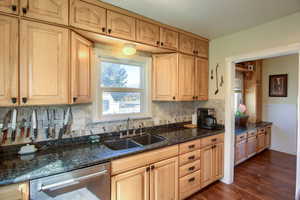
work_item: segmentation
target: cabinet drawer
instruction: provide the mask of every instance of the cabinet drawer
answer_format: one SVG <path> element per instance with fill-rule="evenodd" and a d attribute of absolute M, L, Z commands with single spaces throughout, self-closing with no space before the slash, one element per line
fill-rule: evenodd
<path fill-rule="evenodd" d="M 205 147 L 210 145 L 213 144 L 219 143 L 224 141 L 224 134 L 218 134 L 220 135 L 216 135 L 205 138 L 201 140 L 201 147 Z"/>
<path fill-rule="evenodd" d="M 180 199 L 183 199 L 191 195 L 197 191 L 201 189 L 201 181 L 200 183 L 201 172 L 199 171 L 197 171 L 193 173 L 182 178 L 180 178 L 179 185 L 180 195 Z"/>
<path fill-rule="evenodd" d="M 257 131 L 255 130 L 251 131 L 250 130 L 247 134 L 247 138 L 252 137 L 257 135 Z"/>
<path fill-rule="evenodd" d="M 200 149 L 200 140 L 192 140 L 194 141 L 187 142 L 179 145 L 179 153 L 182 154 L 193 151 L 199 149 Z"/>
<path fill-rule="evenodd" d="M 168 147 L 139 154 L 115 160 L 111 162 L 111 171 L 112 175 L 114 175 L 134 169 L 140 167 L 154 163 L 160 161 L 177 156 L 178 156 L 178 145 L 173 145 L 175 146 Z"/>
<path fill-rule="evenodd" d="M 264 126 L 263 128 L 258 128 L 257 131 L 258 129 L 258 134 L 264 133 L 266 130 Z"/>
<path fill-rule="evenodd" d="M 194 161 L 199 159 L 200 157 L 200 150 L 196 150 L 196 151 L 191 152 L 181 155 L 180 156 L 179 160 L 180 166 L 184 165 L 188 163 L 190 163 Z"/>
<path fill-rule="evenodd" d="M 236 143 L 242 141 L 242 140 L 246 140 L 247 136 L 247 133 L 242 133 L 244 134 L 240 134 L 236 136 Z"/>
<path fill-rule="evenodd" d="M 200 160 L 197 160 L 193 162 L 180 167 L 179 172 L 180 177 L 182 177 L 192 173 L 196 171 L 200 170 Z"/>

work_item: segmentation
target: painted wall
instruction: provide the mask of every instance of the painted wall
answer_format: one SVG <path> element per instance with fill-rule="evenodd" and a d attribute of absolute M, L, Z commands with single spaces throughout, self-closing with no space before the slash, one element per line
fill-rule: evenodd
<path fill-rule="evenodd" d="M 210 66 L 210 73 L 212 69 L 214 70 L 217 63 L 220 65 L 219 76 L 224 75 L 225 69 L 225 58 L 248 53 L 252 53 L 258 50 L 262 50 L 270 48 L 278 47 L 300 42 L 300 28 L 299 24 L 300 20 L 300 12 L 293 14 L 265 24 L 249 29 L 245 30 L 229 35 L 215 39 L 210 42 L 210 56 L 209 60 Z M 225 95 L 224 86 L 220 91 L 217 95 L 213 95 L 216 89 L 216 84 L 215 79 L 213 80 L 210 79 L 209 86 L 209 97 L 212 99 L 224 99 Z M 224 80 L 226 85 L 227 80 Z"/>
<path fill-rule="evenodd" d="M 271 149 L 287 153 L 296 155 L 297 149 L 297 106 L 298 84 L 298 54 L 273 58 L 263 60 L 262 75 L 262 84 L 263 106 L 262 119 L 266 121 L 273 121 L 272 134 Z M 269 76 L 277 74 L 288 74 L 288 97 L 269 97 Z"/>

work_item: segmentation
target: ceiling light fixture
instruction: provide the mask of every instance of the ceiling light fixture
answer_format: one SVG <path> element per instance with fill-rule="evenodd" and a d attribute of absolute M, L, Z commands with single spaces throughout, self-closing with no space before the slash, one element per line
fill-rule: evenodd
<path fill-rule="evenodd" d="M 126 55 L 134 55 L 136 52 L 136 46 L 133 44 L 126 43 L 125 45 L 124 43 L 124 46 L 122 50 L 122 52 Z"/>

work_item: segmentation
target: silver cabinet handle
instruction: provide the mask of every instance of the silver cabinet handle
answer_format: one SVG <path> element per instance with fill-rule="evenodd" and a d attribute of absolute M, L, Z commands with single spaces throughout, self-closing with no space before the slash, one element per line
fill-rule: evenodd
<path fill-rule="evenodd" d="M 84 176 L 72 179 L 71 179 L 64 181 L 59 182 L 47 185 L 45 185 L 41 184 L 39 191 L 51 190 L 52 188 L 56 188 L 60 187 L 61 188 L 66 187 L 70 185 L 77 184 L 81 181 L 87 179 L 103 175 L 107 173 L 107 170 L 103 170 L 103 171 L 92 174 L 91 174 Z"/>

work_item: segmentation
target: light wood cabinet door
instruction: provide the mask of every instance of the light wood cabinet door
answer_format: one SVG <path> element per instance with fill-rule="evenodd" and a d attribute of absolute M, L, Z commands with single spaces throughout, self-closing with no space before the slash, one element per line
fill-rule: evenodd
<path fill-rule="evenodd" d="M 257 144 L 256 151 L 258 152 L 262 151 L 265 147 L 265 133 L 261 133 L 257 135 Z"/>
<path fill-rule="evenodd" d="M 223 177 L 224 171 L 224 143 L 219 143 L 213 146 L 213 170 L 214 170 L 213 174 L 214 176 L 214 180 L 217 180 Z"/>
<path fill-rule="evenodd" d="M 24 183 L 16 184 L 14 184 L 5 186 L 1 186 L 0 189 L 0 195 L 1 199 L 10 200 L 29 200 L 29 186 L 27 182 Z"/>
<path fill-rule="evenodd" d="M 269 148 L 271 144 L 271 128 L 272 130 L 271 126 L 267 126 L 269 127 L 266 127 L 265 142 L 265 148 Z"/>
<path fill-rule="evenodd" d="M 108 9 L 107 14 L 107 27 L 108 35 L 113 36 L 119 38 L 131 40 L 135 40 L 136 32 L 136 23 L 135 18 L 121 14 L 116 12 L 110 11 Z"/>
<path fill-rule="evenodd" d="M 194 55 L 195 47 L 195 38 L 192 37 L 184 34 L 180 34 L 179 37 L 179 51 L 181 51 L 181 52 L 189 54 Z"/>
<path fill-rule="evenodd" d="M 195 60 L 195 99 L 198 100 L 208 100 L 208 75 L 209 77 L 208 70 L 208 60 L 196 57 Z"/>
<path fill-rule="evenodd" d="M 175 50 L 179 49 L 178 48 L 178 44 L 179 36 L 178 32 L 174 31 L 161 27 L 160 30 L 160 46 L 164 48 Z"/>
<path fill-rule="evenodd" d="M 21 103 L 23 105 L 34 105 L 57 104 L 67 104 L 68 100 L 69 78 L 68 80 L 69 58 L 69 30 L 55 26 L 21 20 L 20 40 L 21 38 L 20 47 L 20 97 L 22 98 Z"/>
<path fill-rule="evenodd" d="M 154 55 L 153 57 L 152 78 L 152 99 L 155 100 L 165 101 L 176 100 L 177 98 L 177 86 L 178 64 L 178 54 L 174 53 L 176 54 Z"/>
<path fill-rule="evenodd" d="M 88 103 L 92 101 L 91 96 L 91 69 L 92 47 L 92 43 L 74 32 L 72 32 L 71 35 L 71 103 Z"/>
<path fill-rule="evenodd" d="M 207 41 L 196 39 L 195 42 L 195 55 L 200 56 L 198 57 L 208 58 L 209 48 L 209 42 Z"/>
<path fill-rule="evenodd" d="M 247 144 L 246 140 L 242 140 L 242 141 L 237 142 L 235 146 L 235 164 L 238 164 L 246 159 L 247 159 Z"/>
<path fill-rule="evenodd" d="M 201 157 L 200 155 L 201 161 L 200 160 L 201 166 L 201 187 L 205 187 L 206 186 L 212 182 L 214 178 L 214 171 L 213 166 L 214 168 L 213 155 L 213 150 L 212 146 L 210 146 L 203 148 L 201 151 Z"/>
<path fill-rule="evenodd" d="M 18 14 L 19 12 L 19 0 L 1 0 L 0 3 L 0 12 L 3 12 L 11 14 Z"/>
<path fill-rule="evenodd" d="M 21 0 L 21 12 L 22 16 L 26 16 L 27 17 L 54 23 L 68 25 L 68 0 L 46 0 L 48 1 L 42 0 Z"/>
<path fill-rule="evenodd" d="M 170 159 L 159 162 L 151 166 L 150 183 L 150 200 L 177 200 L 178 198 L 178 157 L 174 157 L 176 158 L 170 158 Z"/>
<path fill-rule="evenodd" d="M 71 0 L 70 3 L 70 25 L 78 28 L 82 29 L 99 33 L 106 34 L 106 9 L 100 7 L 95 5 L 90 4 L 80 0 Z"/>
<path fill-rule="evenodd" d="M 18 19 L 11 17 L 4 16 L 0 16 L 0 75 L 0 106 L 10 106 L 14 104 L 11 98 L 16 98 L 16 104 L 18 99 Z"/>
<path fill-rule="evenodd" d="M 146 22 L 139 20 L 137 20 L 137 41 L 143 43 L 151 45 L 156 46 L 160 45 L 160 40 L 159 42 L 160 36 L 159 26 L 151 23 Z"/>
<path fill-rule="evenodd" d="M 248 158 L 256 154 L 256 149 L 257 141 L 256 136 L 252 137 L 249 137 L 247 140 L 247 156 Z"/>
<path fill-rule="evenodd" d="M 194 91 L 195 85 L 194 79 L 195 77 L 195 61 L 193 56 L 186 55 L 182 54 L 179 54 L 179 60 L 178 79 L 178 88 L 179 86 L 178 99 L 180 100 L 187 101 L 194 100 L 195 95 L 195 89 Z"/>
<path fill-rule="evenodd" d="M 149 191 L 150 185 L 149 187 L 150 180 L 149 175 L 150 177 L 150 171 L 146 169 L 148 168 L 146 167 L 142 167 L 137 169 L 126 172 L 112 177 L 111 182 L 112 180 L 111 187 L 111 199 L 114 200 L 149 200 Z"/>

